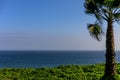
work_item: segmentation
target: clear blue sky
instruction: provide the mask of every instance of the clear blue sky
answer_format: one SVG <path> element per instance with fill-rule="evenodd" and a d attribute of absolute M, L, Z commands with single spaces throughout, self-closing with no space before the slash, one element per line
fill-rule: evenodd
<path fill-rule="evenodd" d="M 94 17 L 86 15 L 84 12 L 84 9 L 83 4 L 84 0 L 1 0 L 0 3 L 0 50 L 105 50 L 105 41 L 104 36 L 102 41 L 100 42 L 97 41 L 90 37 L 90 36 L 87 30 L 87 23 L 94 23 L 95 20 Z M 116 48 L 119 49 L 120 39 L 120 32 L 119 33 L 120 29 L 118 27 L 116 33 L 117 34 L 119 34 L 119 35 L 115 35 L 116 39 Z"/>

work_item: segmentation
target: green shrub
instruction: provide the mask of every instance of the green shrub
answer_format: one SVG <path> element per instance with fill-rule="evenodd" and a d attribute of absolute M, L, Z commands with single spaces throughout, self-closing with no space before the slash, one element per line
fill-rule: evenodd
<path fill-rule="evenodd" d="M 104 80 L 119 80 L 120 76 L 120 64 L 117 64 L 117 66 L 116 70 L 118 74 L 119 75 L 117 75 L 103 79 L 105 78 L 101 76 L 105 75 L 104 74 L 104 64 L 96 64 L 92 65 L 81 65 L 83 66 L 77 65 L 65 65 L 67 66 L 62 65 L 57 67 L 49 68 L 45 67 L 47 68 L 1 68 L 0 71 L 0 80 L 101 80 L 99 79 Z"/>

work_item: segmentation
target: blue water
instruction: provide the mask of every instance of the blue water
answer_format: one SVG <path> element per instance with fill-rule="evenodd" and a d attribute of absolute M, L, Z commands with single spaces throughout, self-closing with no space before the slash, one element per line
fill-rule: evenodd
<path fill-rule="evenodd" d="M 105 61 L 105 56 L 104 58 L 105 52 L 103 51 L 0 51 L 0 67 L 17 67 L 17 68 L 21 67 L 26 68 L 30 67 L 34 68 L 43 67 L 52 67 L 62 65 L 66 65 L 71 64 L 78 65 L 89 64 L 104 63 Z M 117 52 L 116 55 L 116 61 L 119 62 L 120 62 L 120 52 Z"/>

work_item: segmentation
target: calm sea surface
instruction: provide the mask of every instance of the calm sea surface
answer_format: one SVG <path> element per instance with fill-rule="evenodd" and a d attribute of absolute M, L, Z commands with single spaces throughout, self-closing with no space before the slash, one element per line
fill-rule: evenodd
<path fill-rule="evenodd" d="M 103 51 L 0 51 L 0 67 L 25 67 L 23 68 L 30 67 L 34 68 L 43 67 L 52 67 L 62 65 L 74 64 L 76 65 L 91 64 L 100 63 L 104 63 L 105 61 L 105 56 L 104 58 L 105 52 Z M 119 62 L 120 62 L 120 52 L 116 52 L 116 61 Z"/>

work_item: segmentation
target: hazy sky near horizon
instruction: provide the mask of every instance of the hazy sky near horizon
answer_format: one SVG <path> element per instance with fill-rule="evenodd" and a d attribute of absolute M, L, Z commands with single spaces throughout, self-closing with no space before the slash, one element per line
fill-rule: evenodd
<path fill-rule="evenodd" d="M 96 41 L 95 39 L 91 38 L 89 33 L 87 29 L 87 23 L 94 23 L 95 19 L 94 17 L 84 14 L 85 10 L 83 5 L 84 1 L 85 0 L 1 0 L 0 3 L 0 50 L 105 50 L 105 36 L 103 36 L 103 38 L 101 42 Z M 120 45 L 120 29 L 117 24 L 116 26 L 115 24 L 115 39 L 116 49 L 119 50 L 120 48 L 119 43 Z M 107 27 L 103 28 L 105 30 L 106 28 Z"/>

